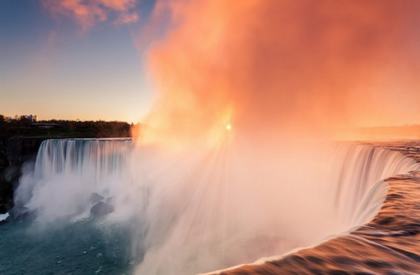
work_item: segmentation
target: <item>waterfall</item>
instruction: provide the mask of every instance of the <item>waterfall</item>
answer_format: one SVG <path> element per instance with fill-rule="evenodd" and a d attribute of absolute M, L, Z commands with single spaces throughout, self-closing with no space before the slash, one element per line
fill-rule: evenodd
<path fill-rule="evenodd" d="M 105 177 L 120 172 L 122 167 L 125 165 L 127 153 L 129 152 L 131 141 L 130 139 L 52 139 L 50 140 L 45 140 L 41 145 L 38 152 L 35 163 L 35 177 L 40 179 L 59 174 L 75 174 L 92 176 L 96 184 Z"/>
<path fill-rule="evenodd" d="M 326 238 L 366 223 L 376 214 L 384 198 L 386 187 L 381 180 L 396 174 L 403 174 L 420 168 L 419 164 L 399 153 L 373 146 L 354 144 L 344 144 L 317 148 L 308 152 L 310 146 L 284 149 L 252 148 L 248 151 L 225 144 L 217 150 L 202 152 L 198 149 L 176 155 L 145 147 L 135 147 L 129 139 L 56 139 L 44 141 L 40 146 L 33 169 L 25 172 L 20 181 L 15 197 L 16 204 L 34 213 L 40 222 L 70 222 L 91 217 L 93 212 L 99 212 L 121 224 L 126 224 L 137 229 L 132 232 L 134 250 L 140 250 L 139 271 L 145 274 L 186 274 L 212 270 L 255 260 L 262 256 L 280 255 L 294 248 L 316 244 Z"/>
<path fill-rule="evenodd" d="M 33 170 L 27 173 L 21 178 L 15 199 L 16 204 L 37 212 L 38 217 L 49 219 L 76 217 L 84 217 L 89 214 L 90 208 L 99 202 L 109 202 L 123 175 L 132 146 L 131 139 L 50 139 L 42 142 L 37 154 Z"/>
<path fill-rule="evenodd" d="M 403 155 L 399 152 L 389 150 L 375 146 L 359 144 L 354 144 L 341 147 L 335 162 L 334 170 L 338 173 L 334 193 L 335 198 L 334 205 L 338 214 L 347 227 L 362 225 L 370 220 L 376 213 L 383 200 L 385 193 L 385 187 L 382 181 L 390 177 L 401 174 L 406 174 L 411 171 L 415 171 L 420 169 L 420 163 Z"/>

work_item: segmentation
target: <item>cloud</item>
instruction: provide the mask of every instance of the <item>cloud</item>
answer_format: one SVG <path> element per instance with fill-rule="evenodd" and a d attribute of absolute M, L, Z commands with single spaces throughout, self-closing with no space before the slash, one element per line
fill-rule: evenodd
<path fill-rule="evenodd" d="M 164 137 L 178 135 L 193 135 L 204 132 L 221 122 L 232 119 L 235 128 L 270 133 L 328 132 L 351 125 L 385 125 L 419 121 L 418 104 L 420 100 L 419 85 L 415 79 L 420 67 L 420 56 L 417 50 L 420 20 L 415 11 L 420 8 L 419 1 L 336 1 L 287 0 L 241 1 L 209 0 L 181 1 L 160 1 L 160 15 L 164 10 L 168 15 L 163 19 L 171 22 L 166 35 L 154 44 L 149 53 L 149 69 L 154 79 L 158 97 L 151 114 L 146 120 Z"/>
<path fill-rule="evenodd" d="M 122 25 L 131 24 L 137 22 L 139 19 L 139 17 L 137 13 L 133 12 L 131 13 L 129 13 L 123 14 L 117 18 L 118 19 L 114 22 L 118 25 Z"/>
<path fill-rule="evenodd" d="M 136 5 L 136 0 L 42 0 L 43 6 L 55 16 L 65 16 L 70 18 L 77 22 L 84 30 L 91 28 L 98 23 L 110 20 L 119 25 L 124 24 L 131 24 L 138 21 L 139 17 L 135 9 Z"/>

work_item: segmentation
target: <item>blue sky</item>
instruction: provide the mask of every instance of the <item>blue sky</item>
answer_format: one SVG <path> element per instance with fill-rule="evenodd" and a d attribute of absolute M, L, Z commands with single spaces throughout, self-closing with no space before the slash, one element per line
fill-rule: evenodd
<path fill-rule="evenodd" d="M 63 119 L 93 119 L 137 121 L 149 109 L 152 99 L 152 93 L 148 87 L 142 59 L 143 53 L 136 45 L 136 37 L 153 9 L 153 1 L 143 1 L 136 3 L 135 8 L 140 20 L 131 24 L 118 25 L 109 20 L 98 22 L 85 30 L 72 17 L 53 15 L 40 0 L 1 0 L 0 5 L 0 113 L 7 115 L 35 114 L 42 119 L 58 118 Z"/>

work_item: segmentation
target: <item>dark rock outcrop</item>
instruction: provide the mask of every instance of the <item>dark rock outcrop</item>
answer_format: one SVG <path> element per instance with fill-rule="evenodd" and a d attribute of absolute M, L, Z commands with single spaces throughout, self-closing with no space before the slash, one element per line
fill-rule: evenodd
<path fill-rule="evenodd" d="M 11 138 L 1 138 L 0 141 L 0 213 L 5 213 L 13 207 L 13 194 L 17 186 L 18 180 L 21 175 L 21 170 L 23 163 L 34 159 L 41 143 L 46 138 L 36 137 L 27 138 L 23 137 L 13 137 Z"/>
<path fill-rule="evenodd" d="M 101 218 L 114 211 L 114 208 L 110 203 L 101 201 L 99 202 L 98 202 L 92 207 L 90 211 L 91 217 L 97 218 Z"/>
<path fill-rule="evenodd" d="M 97 193 L 93 193 L 90 198 L 90 202 L 93 204 L 92 208 L 90 209 L 90 213 L 91 217 L 96 218 L 101 218 L 114 211 L 114 207 L 113 206 L 110 202 L 110 198 L 106 199 L 101 195 Z"/>

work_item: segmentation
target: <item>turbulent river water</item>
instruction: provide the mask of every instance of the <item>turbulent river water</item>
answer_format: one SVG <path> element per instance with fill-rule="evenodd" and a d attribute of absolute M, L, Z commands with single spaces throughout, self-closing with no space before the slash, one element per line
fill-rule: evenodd
<path fill-rule="evenodd" d="M 295 210 L 302 206 L 311 207 L 310 202 L 325 203 L 319 210 L 325 217 L 318 217 L 319 225 L 313 229 L 321 233 L 311 234 L 308 225 L 315 220 L 304 216 L 311 212 L 302 211 L 290 216 L 281 212 L 293 212 L 293 209 L 277 208 L 283 204 L 263 204 L 264 199 L 275 198 L 263 195 L 253 203 L 247 196 L 261 189 L 245 186 L 250 193 L 227 195 L 226 187 L 216 188 L 212 184 L 229 182 L 224 175 L 226 164 L 222 158 L 223 170 L 212 170 L 199 165 L 200 172 L 208 175 L 204 178 L 189 171 L 187 178 L 184 173 L 175 172 L 191 165 L 187 160 L 172 159 L 164 165 L 155 165 L 162 159 L 150 157 L 144 158 L 138 156 L 143 151 L 135 147 L 129 139 L 58 139 L 43 141 L 34 164 L 26 167 L 15 196 L 16 212 L 23 216 L 19 219 L 0 225 L 0 274 L 139 274 L 189 274 L 214 270 L 268 256 L 280 255 L 293 249 L 318 243 L 324 239 L 354 228 L 368 222 L 376 214 L 384 199 L 386 186 L 381 180 L 397 174 L 404 174 L 420 168 L 415 161 L 396 152 L 369 145 L 351 144 L 335 144 L 328 171 L 328 182 L 322 190 L 309 196 L 323 196 L 316 200 L 308 200 L 295 205 L 289 203 Z M 265 219 L 257 219 L 264 211 L 252 213 L 252 209 L 259 209 L 259 203 L 263 207 L 271 206 L 278 209 L 279 220 L 286 216 L 282 223 L 267 223 Z M 243 211 L 230 212 L 223 209 L 237 206 L 228 202 L 239 198 L 249 206 L 240 206 Z M 279 200 L 300 192 L 280 189 Z M 202 186 L 192 190 L 190 185 L 171 184 L 194 179 L 194 186 Z M 266 219 L 271 221 L 274 216 L 270 213 Z M 185 198 L 194 198 L 184 204 Z M 304 227 L 301 234 L 296 229 Z M 271 232 L 264 232 L 271 226 Z M 155 168 L 150 174 L 150 166 Z M 244 253 L 247 248 L 252 252 Z"/>

